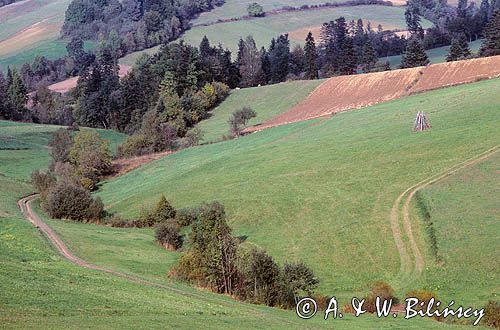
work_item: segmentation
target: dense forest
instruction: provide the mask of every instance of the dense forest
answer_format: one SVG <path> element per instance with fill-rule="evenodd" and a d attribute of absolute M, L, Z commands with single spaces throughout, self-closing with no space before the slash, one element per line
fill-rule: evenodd
<path fill-rule="evenodd" d="M 127 0 L 123 1 L 113 0 L 73 0 L 66 11 L 65 20 L 62 30 L 62 37 L 78 37 L 84 39 L 92 39 L 105 38 L 120 43 L 120 50 L 121 54 L 154 46 L 178 38 L 180 34 L 189 27 L 189 19 L 202 12 L 210 10 L 223 4 L 223 0 L 138 0 Z"/>

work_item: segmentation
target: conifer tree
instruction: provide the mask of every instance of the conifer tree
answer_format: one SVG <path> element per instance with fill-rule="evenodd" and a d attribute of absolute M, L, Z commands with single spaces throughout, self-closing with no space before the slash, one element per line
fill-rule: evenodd
<path fill-rule="evenodd" d="M 459 60 L 462 56 L 463 52 L 460 44 L 458 40 L 459 39 L 453 38 L 448 55 L 446 57 L 446 61 L 449 62 Z"/>
<path fill-rule="evenodd" d="M 363 71 L 364 72 L 366 73 L 371 71 L 374 67 L 377 61 L 377 58 L 376 53 L 373 47 L 371 40 L 368 38 L 365 44 L 364 44 L 362 57 Z"/>
<path fill-rule="evenodd" d="M 273 83 L 285 81 L 287 76 L 289 72 L 290 54 L 290 50 L 288 34 L 278 36 L 274 43 L 272 41 L 269 51 L 269 58 L 271 65 L 271 79 Z"/>
<path fill-rule="evenodd" d="M 427 55 L 423 46 L 420 40 L 416 37 L 411 37 L 407 44 L 405 51 L 402 57 L 401 68 L 408 68 L 427 65 L 429 62 Z"/>
<path fill-rule="evenodd" d="M 464 33 L 459 34 L 458 43 L 462 51 L 462 58 L 466 58 L 470 56 L 471 54 L 467 40 L 467 39 Z"/>
<path fill-rule="evenodd" d="M 305 70 L 307 79 L 318 79 L 317 59 L 317 55 L 315 41 L 313 36 L 311 32 L 309 32 L 306 38 L 305 43 L 304 49 L 305 57 Z"/>
<path fill-rule="evenodd" d="M 480 56 L 489 56 L 500 55 L 500 8 L 493 13 L 493 14 L 487 24 L 484 32 L 485 40 L 484 40 L 480 50 Z"/>
<path fill-rule="evenodd" d="M 26 103 L 28 99 L 27 90 L 23 82 L 21 77 L 18 73 L 15 68 L 8 71 L 8 77 L 7 81 L 8 83 L 6 99 L 7 110 L 9 113 L 9 119 L 20 120 L 27 119 L 28 111 L 26 107 Z"/>
<path fill-rule="evenodd" d="M 343 75 L 350 75 L 355 73 L 357 68 L 357 58 L 353 43 L 353 39 L 348 37 L 344 40 L 343 47 L 341 57 L 341 61 L 339 61 L 339 73 Z"/>

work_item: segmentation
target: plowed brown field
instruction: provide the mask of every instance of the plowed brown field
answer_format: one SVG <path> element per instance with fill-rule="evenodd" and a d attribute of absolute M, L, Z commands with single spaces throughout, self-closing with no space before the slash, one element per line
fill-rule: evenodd
<path fill-rule="evenodd" d="M 473 82 L 483 79 L 488 79 L 500 76 L 500 56 L 490 57 L 445 63 L 433 64 L 426 67 L 421 67 L 374 73 L 334 77 L 329 79 L 319 86 L 303 101 L 288 111 L 260 125 L 247 128 L 244 132 L 250 132 L 295 122 L 331 115 L 338 112 L 364 107 L 391 100 L 415 93 L 431 90 L 443 87 Z"/>

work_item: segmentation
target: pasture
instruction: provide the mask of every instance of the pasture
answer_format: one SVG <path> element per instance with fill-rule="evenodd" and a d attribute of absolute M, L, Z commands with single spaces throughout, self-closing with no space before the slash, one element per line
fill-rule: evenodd
<path fill-rule="evenodd" d="M 234 111 L 241 109 L 243 107 L 251 107 L 258 115 L 249 121 L 248 125 L 256 125 L 266 121 L 281 113 L 285 112 L 306 98 L 317 86 L 321 84 L 325 80 L 309 80 L 307 81 L 295 81 L 265 86 L 232 90 L 230 95 L 218 106 L 212 111 L 209 119 L 201 121 L 197 126 L 204 132 L 204 137 L 203 142 L 214 142 L 222 140 L 224 135 L 229 135 L 229 126 L 228 121 Z"/>
<path fill-rule="evenodd" d="M 404 277 L 400 272 L 399 252 L 396 248 L 390 222 L 391 207 L 399 194 L 417 182 L 443 171 L 500 143 L 497 129 L 500 122 L 497 109 L 500 104 L 500 78 L 428 92 L 362 109 L 337 114 L 329 119 L 320 119 L 272 128 L 236 140 L 187 149 L 154 162 L 104 184 L 98 194 L 110 210 L 126 217 L 136 217 L 142 205 L 154 203 L 163 193 L 177 207 L 195 205 L 205 201 L 218 200 L 227 207 L 231 224 L 238 236 L 245 236 L 252 244 L 266 249 L 281 262 L 302 260 L 312 267 L 321 280 L 320 291 L 326 294 L 334 293 L 344 298 L 364 291 L 367 283 L 374 280 L 385 280 L 397 288 L 399 295 L 411 289 L 432 286 L 424 277 Z M 414 134 L 410 129 L 417 110 L 428 112 L 433 128 L 429 131 Z M 427 261 L 431 257 L 426 245 L 423 224 L 415 218 L 412 223 L 415 238 Z M 482 302 L 491 297 L 478 296 L 474 289 L 467 289 L 467 294 Z M 401 238 L 408 245 L 408 237 Z"/>
<path fill-rule="evenodd" d="M 289 12 L 261 18 L 216 24 L 208 26 L 196 26 L 185 32 L 182 37 L 188 44 L 198 45 L 205 34 L 213 45 L 221 44 L 229 49 L 235 54 L 237 50 L 238 40 L 249 35 L 253 36 L 259 48 L 263 46 L 268 47 L 271 39 L 281 34 L 288 33 L 301 29 L 315 29 L 323 23 L 337 18 L 343 16 L 348 20 L 356 20 L 361 17 L 367 24 L 369 20 L 375 29 L 378 24 L 391 28 L 397 28 L 404 29 L 406 25 L 404 15 L 404 8 L 383 6 L 369 5 L 371 6 L 362 6 L 331 8 L 294 12 Z M 305 41 L 301 38 L 291 40 L 291 46 L 296 44 L 302 45 Z M 424 20 L 422 24 L 426 27 L 430 27 L 430 22 Z"/>
<path fill-rule="evenodd" d="M 0 134 L 5 135 L 7 129 L 14 140 L 9 142 L 10 147 L 30 147 L 33 152 L 25 154 L 17 164 L 7 164 L 1 161 L 0 190 L 0 318 L 2 327 L 17 329 L 45 329 L 94 328 L 121 329 L 130 327 L 155 329 L 174 328 L 239 329 L 244 328 L 267 329 L 318 329 L 335 327 L 341 329 L 351 329 L 355 321 L 357 329 L 396 327 L 411 329 L 440 329 L 447 326 L 430 320 L 379 319 L 370 315 L 357 319 L 349 315 L 340 320 L 326 322 L 319 317 L 306 321 L 298 319 L 293 312 L 241 303 L 227 297 L 210 293 L 168 280 L 164 272 L 172 262 L 173 256 L 152 243 L 151 230 L 117 229 L 94 225 L 56 221 L 49 222 L 78 255 L 91 261 L 139 275 L 146 279 L 167 284 L 171 289 L 161 289 L 131 282 L 106 274 L 75 266 L 56 253 L 39 231 L 23 218 L 16 205 L 17 199 L 33 191 L 27 181 L 32 170 L 46 166 L 47 153 L 46 142 L 48 133 L 57 127 L 0 121 Z M 31 163 L 13 174 L 14 168 L 24 162 Z M 1 148 L 0 155 L 4 158 L 7 150 Z M 23 126 L 17 128 L 17 133 L 13 132 L 15 126 Z"/>

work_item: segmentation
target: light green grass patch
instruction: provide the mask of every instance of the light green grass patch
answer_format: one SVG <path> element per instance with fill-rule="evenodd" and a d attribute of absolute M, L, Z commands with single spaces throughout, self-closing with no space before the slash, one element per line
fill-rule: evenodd
<path fill-rule="evenodd" d="M 201 122 L 196 126 L 204 132 L 204 142 L 213 142 L 221 140 L 224 135 L 229 135 L 229 126 L 228 121 L 234 111 L 241 109 L 243 107 L 251 107 L 258 115 L 249 121 L 248 126 L 259 124 L 264 122 L 290 109 L 308 96 L 315 88 L 321 84 L 324 80 L 310 80 L 308 81 L 295 81 L 265 86 L 233 90 L 230 95 L 217 107 L 211 113 L 211 117 Z"/>

